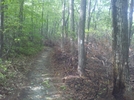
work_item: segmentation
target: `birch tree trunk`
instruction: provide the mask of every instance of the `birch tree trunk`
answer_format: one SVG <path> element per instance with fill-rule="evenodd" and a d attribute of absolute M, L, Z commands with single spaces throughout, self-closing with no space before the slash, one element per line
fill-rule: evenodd
<path fill-rule="evenodd" d="M 84 45 L 85 31 L 85 26 L 86 12 L 86 0 L 81 0 L 80 16 L 79 23 L 79 27 L 78 31 L 79 29 L 78 34 L 78 72 L 80 76 L 83 76 L 84 75 L 85 61 L 85 49 Z"/>
<path fill-rule="evenodd" d="M 128 6 L 128 1 L 126 0 L 112 0 L 112 17 L 113 35 L 113 66 L 113 91 L 112 93 L 117 100 L 120 98 L 121 100 L 125 100 L 123 98 L 124 93 L 129 89 L 128 84 L 129 86 L 129 74 L 128 57 L 128 52 L 129 48 L 128 39 L 128 20 L 127 16 Z"/>

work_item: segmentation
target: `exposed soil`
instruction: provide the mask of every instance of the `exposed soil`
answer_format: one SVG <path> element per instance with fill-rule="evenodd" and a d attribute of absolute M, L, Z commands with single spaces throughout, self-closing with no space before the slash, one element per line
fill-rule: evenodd
<path fill-rule="evenodd" d="M 24 79 L 23 84 L 24 85 L 18 85 L 21 87 L 17 87 L 16 91 L 10 95 L 6 98 L 0 100 L 115 100 L 115 99 L 112 95 L 113 82 L 112 77 L 112 63 L 111 59 L 112 57 L 110 44 L 106 44 L 105 42 L 93 40 L 93 41 L 88 42 L 90 43 L 86 45 L 86 57 L 87 57 L 85 69 L 85 75 L 84 77 L 80 77 L 77 72 L 78 59 L 78 55 L 77 48 L 75 53 L 71 55 L 70 49 L 70 45 L 68 44 L 66 45 L 64 50 L 61 50 L 57 45 L 54 49 L 48 48 L 46 48 L 41 54 L 36 57 L 29 63 L 31 63 L 28 68 L 30 68 L 29 72 Z M 130 82 L 130 86 L 132 87 L 132 91 L 126 94 L 124 98 L 118 100 L 133 100 L 134 98 L 134 72 L 133 74 L 134 68 L 134 60 L 133 49 L 130 53 L 130 73 L 131 77 Z M 53 47 L 54 45 L 50 42 L 45 43 L 49 46 L 49 45 Z"/>
<path fill-rule="evenodd" d="M 65 100 L 63 96 L 62 95 L 62 90 L 64 90 L 57 87 L 64 87 L 64 85 L 60 76 L 56 77 L 54 77 L 53 73 L 50 69 L 51 64 L 50 60 L 49 55 L 53 49 L 47 48 L 35 59 L 34 60 L 31 66 L 31 71 L 26 75 L 27 77 L 27 81 L 25 81 L 25 85 L 21 86 L 23 87 L 19 87 L 20 89 L 15 93 L 11 95 L 4 99 L 7 100 Z"/>

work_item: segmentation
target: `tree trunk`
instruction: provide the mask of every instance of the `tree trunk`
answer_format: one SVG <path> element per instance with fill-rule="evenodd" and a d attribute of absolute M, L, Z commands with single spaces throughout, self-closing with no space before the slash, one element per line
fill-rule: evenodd
<path fill-rule="evenodd" d="M 85 61 L 85 49 L 84 45 L 85 31 L 85 26 L 86 12 L 86 0 L 81 0 L 80 16 L 79 23 L 78 39 L 78 72 L 80 76 L 83 76 L 84 75 Z"/>
<path fill-rule="evenodd" d="M 45 29 L 45 38 L 48 39 L 49 37 L 49 16 L 47 12 L 46 18 Z"/>
<path fill-rule="evenodd" d="M 43 37 L 44 31 L 44 0 L 43 0 L 42 7 L 42 24 L 41 33 Z"/>
<path fill-rule="evenodd" d="M 117 100 L 119 99 L 124 100 L 123 96 L 124 92 L 130 88 L 128 88 L 129 80 L 129 74 L 128 57 L 128 52 L 129 48 L 128 41 L 128 21 L 127 17 L 128 5 L 128 1 L 126 0 L 112 0 L 112 18 L 113 34 L 113 48 L 112 46 L 113 52 L 113 91 L 112 93 Z"/>
<path fill-rule="evenodd" d="M 68 11 L 67 12 L 68 14 L 65 21 L 65 38 L 68 39 L 68 36 L 69 24 L 70 13 L 69 10 L 70 12 L 69 5 L 68 3 Z M 65 41 L 66 43 L 66 40 Z"/>
<path fill-rule="evenodd" d="M 70 24 L 71 38 L 71 42 L 70 40 L 71 44 L 71 53 L 74 54 L 74 36 L 75 32 L 74 19 L 74 0 L 70 0 Z"/>
<path fill-rule="evenodd" d="M 70 28 L 71 32 L 74 32 L 75 31 L 74 20 L 74 0 L 70 0 Z"/>
<path fill-rule="evenodd" d="M 0 59 L 2 57 L 3 53 L 3 48 L 4 42 L 3 38 L 4 24 L 4 2 L 3 4 L 4 0 L 0 0 L 0 5 L 1 3 L 0 10 Z"/>
<path fill-rule="evenodd" d="M 97 3 L 98 0 L 95 0 L 95 2 L 92 10 L 90 16 L 92 16 L 96 9 Z M 96 14 L 95 14 L 92 19 L 94 24 L 94 30 L 96 30 Z"/>
<path fill-rule="evenodd" d="M 90 14 L 91 10 L 91 0 L 88 0 L 88 11 L 87 24 L 87 28 L 89 32 L 91 18 Z"/>
<path fill-rule="evenodd" d="M 32 7 L 31 18 L 31 23 L 32 23 L 31 27 L 32 27 L 31 31 L 30 35 L 31 34 L 30 38 L 32 42 L 34 39 L 33 40 L 34 35 L 33 37 L 34 31 L 34 20 L 33 16 L 34 18 L 33 12 L 34 14 L 34 1 L 32 0 L 31 3 L 32 3 Z"/>
<path fill-rule="evenodd" d="M 19 29 L 20 33 L 18 34 L 22 34 L 22 30 L 23 18 L 23 10 L 24 0 L 19 0 L 20 2 L 19 17 L 20 24 L 21 24 Z"/>
<path fill-rule="evenodd" d="M 129 31 L 129 47 L 131 43 L 132 34 L 133 36 L 132 29 L 132 25 L 133 13 L 133 5 L 134 1 L 132 0 L 131 0 L 130 5 L 129 20 L 129 24 L 128 27 L 129 25 L 128 29 L 129 27 L 128 33 Z"/>
<path fill-rule="evenodd" d="M 86 45 L 88 45 L 89 37 L 89 32 L 91 19 L 91 0 L 88 0 L 88 5 L 87 9 L 88 7 L 87 16 L 87 28 L 88 32 L 86 36 Z M 87 55 L 87 48 L 85 48 L 85 55 Z M 86 60 L 86 59 L 85 58 L 85 60 Z"/>
<path fill-rule="evenodd" d="M 66 28 L 65 23 L 65 12 L 66 0 L 63 0 L 63 4 L 62 13 L 62 32 L 61 37 L 62 39 L 61 44 L 61 48 L 64 49 L 64 45 L 65 33 L 66 30 L 64 29 Z"/>

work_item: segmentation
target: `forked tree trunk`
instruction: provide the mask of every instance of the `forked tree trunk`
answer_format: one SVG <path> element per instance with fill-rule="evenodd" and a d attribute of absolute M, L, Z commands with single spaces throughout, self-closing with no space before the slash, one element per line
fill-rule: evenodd
<path fill-rule="evenodd" d="M 80 16 L 79 22 L 78 37 L 78 72 L 80 76 L 83 76 L 84 75 L 85 61 L 85 49 L 84 45 L 85 31 L 85 26 L 86 12 L 86 0 L 81 0 Z"/>
<path fill-rule="evenodd" d="M 128 57 L 128 52 L 129 48 L 128 39 L 128 20 L 127 16 L 128 6 L 128 1 L 126 0 L 112 0 L 112 15 L 113 37 L 113 93 L 112 93 L 117 100 L 120 98 L 121 100 L 125 100 L 123 98 L 124 91 L 125 93 L 129 88 L 128 89 L 129 79 L 129 74 Z"/>

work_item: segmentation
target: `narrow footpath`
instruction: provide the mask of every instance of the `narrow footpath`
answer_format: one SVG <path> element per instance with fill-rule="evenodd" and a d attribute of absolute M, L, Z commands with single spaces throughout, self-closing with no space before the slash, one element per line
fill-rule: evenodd
<path fill-rule="evenodd" d="M 27 86 L 25 86 L 25 87 L 22 92 L 21 92 L 19 97 L 18 100 L 66 100 L 61 96 L 62 92 L 63 91 L 59 91 L 56 87 L 55 88 L 56 84 L 62 84 L 61 79 L 60 77 L 55 78 L 52 74 L 49 69 L 50 63 L 51 63 L 48 56 L 51 51 L 51 50 L 52 49 L 48 48 L 43 52 L 42 53 L 35 61 L 33 65 L 33 70 L 29 73 L 28 77 L 29 81 Z"/>

